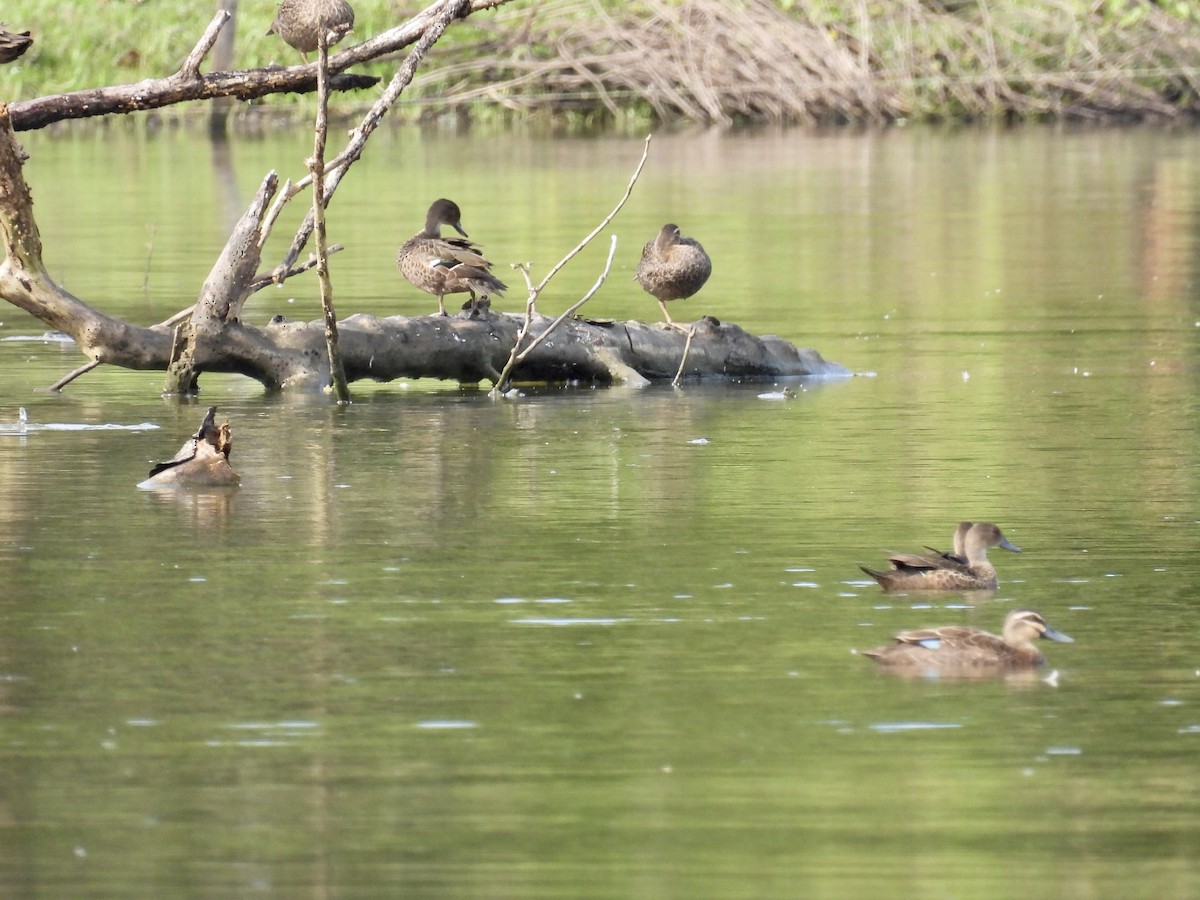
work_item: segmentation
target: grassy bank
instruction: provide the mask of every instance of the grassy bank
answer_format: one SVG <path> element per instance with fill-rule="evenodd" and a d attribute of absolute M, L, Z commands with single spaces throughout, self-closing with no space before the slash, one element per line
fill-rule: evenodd
<path fill-rule="evenodd" d="M 718 124 L 1056 118 L 1193 118 L 1200 114 L 1200 12 L 1185 0 L 1012 0 L 707 0 L 520 0 L 452 28 L 408 93 L 407 114 L 420 115 L 453 107 L 478 118 L 535 112 L 597 123 L 684 120 Z M 152 77 L 173 71 L 209 22 L 217 3 L 176 0 L 6 0 L 3 15 L 11 28 L 32 30 L 38 43 L 25 58 L 0 68 L 0 97 L 11 100 Z M 272 0 L 241 2 L 234 67 L 247 68 L 297 57 L 265 32 L 276 7 Z M 406 0 L 355 0 L 357 40 L 373 35 L 424 5 Z M 370 100 L 343 96 L 338 101 L 344 108 Z M 393 66 L 380 62 L 376 73 L 387 77 Z M 280 97 L 264 101 L 274 106 L 296 101 Z"/>

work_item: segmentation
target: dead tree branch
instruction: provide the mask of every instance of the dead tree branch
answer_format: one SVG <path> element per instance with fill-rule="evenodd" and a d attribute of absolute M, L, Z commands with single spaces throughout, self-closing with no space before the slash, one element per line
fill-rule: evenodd
<path fill-rule="evenodd" d="M 200 74 L 199 65 L 210 50 L 229 14 L 221 10 L 214 18 L 197 44 L 175 74 L 162 78 L 148 79 L 132 84 L 96 88 L 11 103 L 12 128 L 17 131 L 38 129 L 58 121 L 126 113 L 160 108 L 181 103 L 225 97 L 250 100 L 276 93 L 311 93 L 317 88 L 317 64 Z M 340 74 L 350 67 L 402 50 L 422 36 L 442 11 L 442 3 L 435 3 L 407 21 L 354 46 L 343 49 L 329 58 L 329 71 L 338 77 L 330 79 L 332 90 L 362 89 L 378 83 L 374 77 Z M 459 17 L 507 4 L 512 0 L 465 0 L 455 13 Z"/>

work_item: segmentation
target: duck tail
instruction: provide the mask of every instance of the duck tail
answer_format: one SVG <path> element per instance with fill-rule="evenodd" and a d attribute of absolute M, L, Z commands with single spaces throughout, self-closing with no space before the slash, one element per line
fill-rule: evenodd
<path fill-rule="evenodd" d="M 507 290 L 507 285 L 485 270 L 470 267 L 468 268 L 461 268 L 456 271 L 460 281 L 476 293 L 481 295 L 488 296 L 501 293 Z"/>
<path fill-rule="evenodd" d="M 872 578 L 881 585 L 885 585 L 886 574 L 868 568 L 864 566 L 858 566 L 861 570 Z"/>

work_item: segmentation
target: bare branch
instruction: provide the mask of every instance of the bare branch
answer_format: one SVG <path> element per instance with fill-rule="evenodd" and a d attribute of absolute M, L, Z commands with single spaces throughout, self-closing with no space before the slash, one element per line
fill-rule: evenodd
<path fill-rule="evenodd" d="M 595 236 L 609 224 L 628 200 L 647 160 L 652 136 L 648 134 L 644 142 L 643 152 L 621 198 L 601 223 L 560 260 L 535 288 L 532 284 L 528 264 L 517 266 L 524 277 L 529 290 L 523 327 L 513 347 L 512 352 L 493 388 L 492 396 L 501 396 L 507 389 L 508 379 L 515 366 L 525 358 L 532 349 L 540 343 L 567 318 L 572 315 L 596 293 L 605 280 L 610 269 L 616 246 L 616 236 L 612 238 L 608 259 L 604 269 L 597 281 L 584 297 L 556 319 L 551 324 L 529 347 L 522 351 L 522 340 L 528 336 L 535 313 L 537 299 L 551 279 L 572 259 L 588 245 Z"/>
<path fill-rule="evenodd" d="M 232 14 L 226 10 L 220 10 L 212 20 L 199 41 L 183 62 L 177 75 L 182 79 L 192 80 L 199 78 L 199 66 L 215 44 L 223 27 Z"/>
<path fill-rule="evenodd" d="M 312 93 L 317 87 L 317 64 L 198 74 L 199 60 L 210 50 L 209 33 L 221 29 L 215 20 L 176 73 L 166 77 L 147 79 L 137 83 L 90 89 L 16 102 L 11 105 L 13 128 L 17 131 L 37 129 L 57 121 L 155 109 L 184 102 L 229 97 L 247 100 L 284 92 Z M 444 2 L 437 2 L 400 25 L 381 33 L 360 44 L 346 48 L 329 58 L 330 73 L 344 73 L 348 68 L 401 50 L 420 38 L 444 9 Z M 504 5 L 513 0 L 456 0 L 453 18 Z M 374 77 L 340 74 L 331 80 L 331 88 L 339 90 L 360 88 L 378 83 Z"/>

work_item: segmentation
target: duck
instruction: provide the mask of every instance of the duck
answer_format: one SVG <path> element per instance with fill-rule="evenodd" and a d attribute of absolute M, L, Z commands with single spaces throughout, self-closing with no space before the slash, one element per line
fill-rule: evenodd
<path fill-rule="evenodd" d="M 155 464 L 151 469 L 147 480 L 142 482 L 139 487 L 210 487 L 239 484 L 241 478 L 232 468 L 229 461 L 232 444 L 231 430 L 228 421 L 218 427 L 215 422 L 217 407 L 211 406 L 208 411 L 198 431 L 190 437 L 172 459 Z"/>
<path fill-rule="evenodd" d="M 9 32 L 0 27 L 0 63 L 11 63 L 23 55 L 34 42 L 29 31 L 21 32 Z"/>
<path fill-rule="evenodd" d="M 711 260 L 700 243 L 694 239 L 683 235 L 676 224 L 668 223 L 663 226 L 655 239 L 645 244 L 635 272 L 635 279 L 645 291 L 655 297 L 661 308 L 666 324 L 670 327 L 680 327 L 673 322 L 665 302 L 690 298 L 701 289 L 711 275 L 712 267 Z"/>
<path fill-rule="evenodd" d="M 283 0 L 279 4 L 276 16 L 266 34 L 276 34 L 287 44 L 301 53 L 302 58 L 307 62 L 307 54 L 317 50 L 320 32 L 324 28 L 328 48 L 342 40 L 352 29 L 355 17 L 354 10 L 346 0 Z"/>
<path fill-rule="evenodd" d="M 454 201 L 443 198 L 435 201 L 427 211 L 425 227 L 403 243 L 397 254 L 397 266 L 402 275 L 416 287 L 438 297 L 438 315 L 447 316 L 444 295 L 469 291 L 471 299 L 462 306 L 474 316 L 486 311 L 492 295 L 502 293 L 508 287 L 490 272 L 491 263 L 480 253 L 478 245 L 464 239 L 469 237 L 461 222 L 461 210 Z M 444 224 L 453 227 L 463 238 L 442 238 L 440 227 Z"/>
<path fill-rule="evenodd" d="M 995 590 L 998 586 L 997 572 L 987 557 L 987 550 L 995 546 L 1014 552 L 1021 552 L 1020 548 L 1008 541 L 996 524 L 984 522 L 971 524 L 965 531 L 961 549 L 965 562 L 958 561 L 955 554 L 936 556 L 926 556 L 915 554 L 894 554 L 889 557 L 890 571 L 883 572 L 860 566 L 861 570 L 877 581 L 885 591 L 957 590 Z"/>
<path fill-rule="evenodd" d="M 1074 643 L 1073 638 L 1051 627 L 1041 615 L 1033 610 L 1021 608 L 1010 611 L 1006 616 L 999 636 L 978 628 L 965 626 L 948 626 L 907 631 L 897 634 L 893 644 L 858 652 L 885 667 L 926 673 L 951 672 L 966 673 L 993 670 L 1007 671 L 1038 668 L 1046 664 L 1046 657 L 1033 643 L 1040 637 L 1063 643 Z"/>

